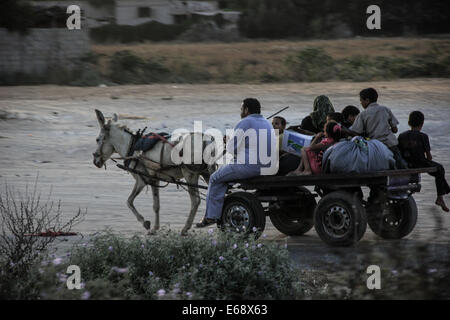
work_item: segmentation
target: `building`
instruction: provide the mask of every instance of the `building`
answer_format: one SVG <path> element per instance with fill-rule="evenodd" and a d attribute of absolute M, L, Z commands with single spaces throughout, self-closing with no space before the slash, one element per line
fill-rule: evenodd
<path fill-rule="evenodd" d="M 57 7 L 67 8 L 70 5 L 78 5 L 81 9 L 83 21 L 82 27 L 93 28 L 108 24 L 127 25 L 133 26 L 153 21 L 165 24 L 175 24 L 180 23 L 194 16 L 201 17 L 213 17 L 219 14 L 226 22 L 236 25 L 240 12 L 226 11 L 220 10 L 217 1 L 187 1 L 165 0 L 122 0 L 108 1 L 103 4 L 94 6 L 87 0 L 75 0 L 73 1 L 53 0 L 48 1 L 37 1 L 31 2 L 37 7 L 42 7 L 46 8 Z"/>
<path fill-rule="evenodd" d="M 223 11 L 219 9 L 217 1 L 184 1 L 162 0 L 116 0 L 115 13 L 116 23 L 119 25 L 137 25 L 148 22 L 155 21 L 165 24 L 173 24 L 180 23 L 193 16 L 209 16 L 222 15 L 223 18 L 231 23 L 236 23 L 239 16 L 240 12 Z"/>

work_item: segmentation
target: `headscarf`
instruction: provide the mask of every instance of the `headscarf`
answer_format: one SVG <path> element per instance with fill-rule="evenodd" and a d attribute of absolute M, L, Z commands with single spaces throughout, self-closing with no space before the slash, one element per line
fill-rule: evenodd
<path fill-rule="evenodd" d="M 310 113 L 313 125 L 318 129 L 322 129 L 324 125 L 326 122 L 326 118 L 329 113 L 334 112 L 335 112 L 334 108 L 330 100 L 327 96 L 323 95 L 322 95 L 315 97 L 313 112 Z"/>

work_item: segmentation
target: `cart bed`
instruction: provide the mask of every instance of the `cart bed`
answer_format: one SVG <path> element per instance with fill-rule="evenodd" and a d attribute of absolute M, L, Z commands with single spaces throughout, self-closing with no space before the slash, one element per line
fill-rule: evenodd
<path fill-rule="evenodd" d="M 323 174 L 304 176 L 260 176 L 252 178 L 233 181 L 231 183 L 238 183 L 242 189 L 265 189 L 298 186 L 309 186 L 322 185 L 332 187 L 352 187 L 376 185 L 392 185 L 394 180 L 404 184 L 414 183 L 418 183 L 420 179 L 419 174 L 424 173 L 435 172 L 437 168 L 431 167 L 429 168 L 407 169 L 379 171 L 375 172 L 358 174 L 354 173 L 336 174 Z"/>

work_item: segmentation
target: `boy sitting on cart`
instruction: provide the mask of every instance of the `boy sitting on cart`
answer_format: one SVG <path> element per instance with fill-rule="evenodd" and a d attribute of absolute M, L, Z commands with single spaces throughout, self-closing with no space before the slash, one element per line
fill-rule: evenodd
<path fill-rule="evenodd" d="M 400 124 L 390 109 L 377 103 L 378 98 L 378 94 L 376 90 L 372 88 L 368 88 L 360 91 L 360 101 L 364 111 L 357 116 L 352 126 L 346 133 L 353 136 L 363 135 L 371 139 L 377 139 L 386 145 L 390 150 L 393 153 L 397 169 L 406 169 L 407 165 L 401 155 L 398 145 L 398 141 L 395 135 L 398 131 L 397 125 Z"/>
<path fill-rule="evenodd" d="M 403 156 L 407 161 L 411 168 L 437 167 L 437 172 L 428 173 L 435 177 L 435 181 L 437 193 L 435 204 L 441 207 L 445 212 L 449 212 L 450 210 L 446 205 L 443 196 L 450 193 L 450 188 L 445 178 L 445 171 L 442 165 L 432 160 L 430 145 L 428 135 L 422 132 L 421 132 L 424 122 L 424 114 L 419 111 L 414 111 L 409 115 L 409 119 L 408 123 L 411 128 L 411 130 L 406 131 L 399 135 L 399 147 Z"/>

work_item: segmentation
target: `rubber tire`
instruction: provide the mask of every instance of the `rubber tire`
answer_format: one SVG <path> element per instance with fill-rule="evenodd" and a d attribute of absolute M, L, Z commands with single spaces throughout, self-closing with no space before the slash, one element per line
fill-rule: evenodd
<path fill-rule="evenodd" d="M 300 222 L 292 222 L 293 218 L 289 217 L 284 210 L 282 206 L 279 211 L 272 213 L 269 210 L 269 217 L 272 223 L 277 230 L 286 235 L 293 236 L 300 236 L 311 230 L 314 225 L 314 211 L 317 204 L 316 200 L 312 196 L 311 199 L 308 199 L 308 203 L 300 204 L 298 210 L 301 211 L 303 216 Z M 310 194 L 312 193 L 306 188 L 304 187 L 298 187 L 296 189 L 305 193 Z"/>
<path fill-rule="evenodd" d="M 413 197 L 409 196 L 407 200 L 393 200 L 396 201 L 395 206 L 399 205 L 401 210 L 405 210 L 404 214 L 405 219 L 395 228 L 391 228 L 388 226 L 383 226 L 383 222 L 382 215 L 387 208 L 383 209 L 381 205 L 374 205 L 368 208 L 367 207 L 368 219 L 368 223 L 371 230 L 377 235 L 385 239 L 400 239 L 406 236 L 412 232 L 417 222 L 418 212 L 417 206 L 415 201 Z M 395 210 L 393 206 L 390 210 Z"/>
<path fill-rule="evenodd" d="M 245 234 L 248 235 L 253 234 L 256 239 L 261 235 L 265 228 L 266 222 L 266 216 L 263 208 L 258 198 L 254 195 L 250 193 L 246 192 L 235 192 L 225 197 L 224 202 L 221 219 L 220 218 L 219 226 L 221 230 L 225 231 L 228 229 L 235 231 L 237 229 L 228 227 L 229 223 L 228 221 L 227 212 L 232 206 L 237 205 L 243 206 L 247 210 L 249 217 L 249 224 L 247 229 L 246 227 Z M 256 227 L 257 231 L 255 233 L 252 229 Z"/>
<path fill-rule="evenodd" d="M 321 239 L 330 246 L 349 246 L 354 244 L 362 238 L 367 228 L 367 218 L 365 210 L 359 197 L 353 195 L 347 192 L 341 191 L 335 191 L 326 195 L 321 199 L 316 207 L 314 214 L 314 223 L 315 229 Z M 340 206 L 347 211 L 350 217 L 350 225 L 354 227 L 349 227 L 348 231 L 343 236 L 335 237 L 328 234 L 323 225 L 323 220 L 324 216 L 332 207 L 337 205 Z"/>

